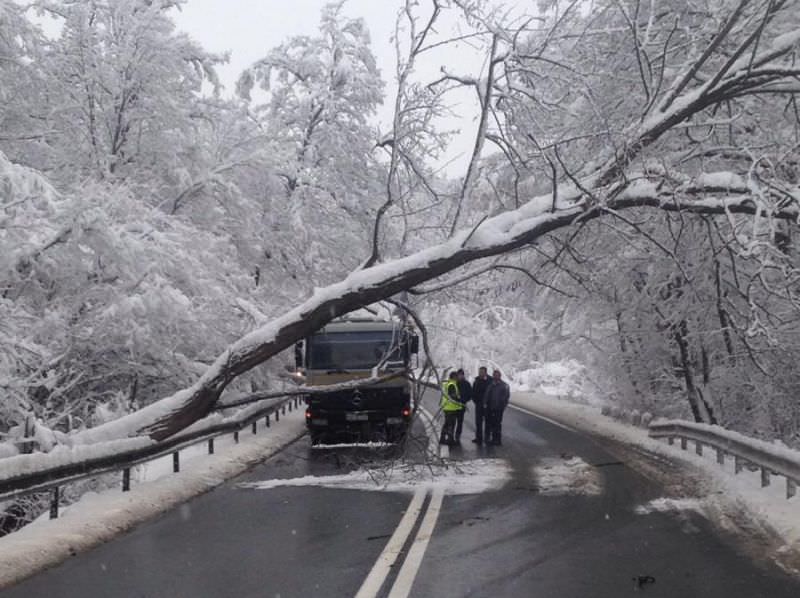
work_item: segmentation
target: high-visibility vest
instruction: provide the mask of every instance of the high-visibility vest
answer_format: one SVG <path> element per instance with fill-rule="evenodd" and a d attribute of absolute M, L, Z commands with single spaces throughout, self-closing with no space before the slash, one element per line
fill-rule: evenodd
<path fill-rule="evenodd" d="M 448 380 L 443 384 L 442 390 L 443 388 L 441 403 L 441 409 L 445 412 L 454 412 L 463 410 L 464 405 L 458 401 L 452 399 L 449 393 L 450 387 L 455 388 L 457 397 L 459 395 L 458 386 L 454 381 Z"/>

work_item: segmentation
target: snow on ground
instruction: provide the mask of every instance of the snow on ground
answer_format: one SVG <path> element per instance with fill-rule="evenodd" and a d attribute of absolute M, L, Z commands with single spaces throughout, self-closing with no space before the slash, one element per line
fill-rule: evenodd
<path fill-rule="evenodd" d="M 319 444 L 312 446 L 312 450 L 337 450 L 343 448 L 385 448 L 394 446 L 393 444 L 386 442 L 368 441 L 370 442 L 354 442 L 348 443 L 326 444 Z"/>
<path fill-rule="evenodd" d="M 207 491 L 270 456 L 303 434 L 305 430 L 303 410 L 299 409 L 284 416 L 267 431 L 261 425 L 257 436 L 244 429 L 240 434 L 240 444 L 234 444 L 231 434 L 216 438 L 214 455 L 207 455 L 206 442 L 181 451 L 181 473 L 172 474 L 171 456 L 154 461 L 139 470 L 129 492 L 123 493 L 118 488 L 84 495 L 79 501 L 63 509 L 57 520 L 41 519 L 12 534 L 0 538 L 0 588 L 6 587 L 44 569 L 55 565 L 75 554 L 112 539 L 135 525 Z M 183 505 L 189 512 L 192 505 Z"/>
<path fill-rule="evenodd" d="M 480 493 L 500 488 L 511 479 L 511 469 L 504 459 L 476 459 L 475 460 L 454 462 L 446 465 L 406 465 L 393 468 L 377 469 L 361 469 L 343 475 L 323 476 L 307 476 L 285 479 L 276 479 L 240 484 L 240 488 L 263 490 L 279 487 L 300 486 L 314 486 L 358 490 L 412 493 L 420 487 L 443 489 L 446 494 L 455 495 Z"/>
<path fill-rule="evenodd" d="M 583 385 L 585 378 L 585 368 L 575 360 L 564 360 L 549 362 L 533 362 L 530 368 L 514 372 L 507 372 L 509 384 L 512 390 L 522 392 L 535 390 L 544 394 L 562 397 L 581 398 L 588 397 Z"/>
<path fill-rule="evenodd" d="M 569 458 L 550 458 L 542 460 L 534 466 L 533 473 L 539 493 L 545 496 L 572 495 L 600 495 L 602 491 L 602 484 L 598 470 L 578 457 L 574 456 Z"/>
<path fill-rule="evenodd" d="M 515 406 L 581 431 L 612 439 L 624 444 L 643 448 L 649 453 L 666 457 L 672 462 L 679 462 L 686 466 L 683 470 L 685 475 L 697 480 L 699 486 L 707 489 L 707 495 L 700 499 L 704 504 L 702 511 L 709 513 L 734 513 L 743 509 L 755 520 L 764 524 L 779 534 L 785 543 L 784 550 L 792 550 L 800 553 L 800 496 L 787 500 L 785 496 L 785 480 L 780 477 L 773 477 L 771 485 L 763 490 L 760 486 L 760 473 L 746 470 L 735 476 L 733 459 L 728 458 L 724 466 L 717 465 L 715 450 L 705 450 L 703 456 L 696 455 L 690 442 L 690 450 L 681 451 L 679 442 L 670 447 L 666 441 L 650 438 L 646 429 L 631 426 L 602 415 L 597 407 L 574 403 L 537 393 L 517 393 L 512 393 L 511 404 Z M 641 505 L 641 512 L 651 511 L 660 506 L 680 507 L 690 505 L 698 497 L 684 496 L 668 502 Z"/>
<path fill-rule="evenodd" d="M 665 513 L 693 511 L 705 515 L 705 501 L 697 498 L 663 498 L 655 499 L 637 507 L 635 513 L 643 515 L 656 512 L 667 512 Z"/>

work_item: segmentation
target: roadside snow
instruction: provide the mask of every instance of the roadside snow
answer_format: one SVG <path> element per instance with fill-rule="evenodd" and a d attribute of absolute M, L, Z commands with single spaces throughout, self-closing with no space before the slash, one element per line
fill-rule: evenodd
<path fill-rule="evenodd" d="M 612 439 L 624 444 L 640 447 L 652 454 L 663 456 L 688 466 L 685 470 L 685 476 L 695 476 L 708 490 L 708 496 L 702 499 L 717 509 L 732 511 L 744 507 L 749 515 L 765 524 L 779 535 L 785 543 L 784 550 L 800 551 L 800 497 L 786 500 L 784 478 L 773 478 L 772 484 L 763 490 L 760 486 L 760 473 L 746 470 L 735 476 L 733 459 L 727 459 L 724 466 L 717 465 L 715 452 L 708 450 L 700 457 L 692 451 L 682 451 L 678 443 L 671 447 L 664 441 L 650 438 L 646 429 L 630 426 L 602 415 L 598 407 L 572 403 L 538 393 L 512 393 L 511 405 L 585 432 Z M 672 501 L 673 506 L 683 504 Z"/>
<path fill-rule="evenodd" d="M 37 572 L 55 565 L 75 554 L 112 539 L 135 525 L 209 490 L 279 451 L 284 446 L 301 436 L 305 430 L 303 410 L 296 410 L 285 415 L 267 431 L 262 430 L 256 435 L 241 433 L 239 445 L 228 435 L 216 438 L 214 455 L 207 455 L 205 443 L 181 451 L 181 473 L 172 474 L 170 457 L 156 460 L 141 468 L 134 476 L 130 492 L 123 493 L 118 489 L 86 494 L 77 502 L 63 509 L 57 520 L 41 519 L 12 534 L 0 538 L 0 589 L 7 587 Z"/>

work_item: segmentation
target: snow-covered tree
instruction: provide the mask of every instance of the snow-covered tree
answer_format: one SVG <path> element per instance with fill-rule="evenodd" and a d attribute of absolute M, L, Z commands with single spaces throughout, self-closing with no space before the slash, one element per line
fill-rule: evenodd
<path fill-rule="evenodd" d="M 697 313 L 714 298 L 715 246 L 746 260 L 749 279 L 760 285 L 755 296 L 747 285 L 736 286 L 757 303 L 774 291 L 779 274 L 793 276 L 792 264 L 772 241 L 789 237 L 799 212 L 792 105 L 796 86 L 800 17 L 789 2 L 671 2 L 669 11 L 635 2 L 578 4 L 547 3 L 541 18 L 508 25 L 499 13 L 483 13 L 481 3 L 434 2 L 430 13 L 409 0 L 406 9 L 420 17 L 409 55 L 420 60 L 438 43 L 436 21 L 442 9 L 466 12 L 462 24 L 473 47 L 484 48 L 486 58 L 472 74 L 444 72 L 435 81 L 412 81 L 397 98 L 394 134 L 372 140 L 365 116 L 381 97 L 377 74 L 367 55 L 363 25 L 341 17 L 337 4 L 325 12 L 320 37 L 291 40 L 244 76 L 241 91 L 265 85 L 254 101 L 258 127 L 267 134 L 258 159 L 273 153 L 262 178 L 237 168 L 237 202 L 259 188 L 265 203 L 260 218 L 272 224 L 257 252 L 289 251 L 307 288 L 337 280 L 343 255 L 352 272 L 275 315 L 225 348 L 193 384 L 137 413 L 80 436 L 83 440 L 141 432 L 160 439 L 208 414 L 230 383 L 339 315 L 405 290 L 422 293 L 491 268 L 527 265 L 519 255 L 541 252 L 546 266 L 560 266 L 552 278 L 531 277 L 558 289 L 556 276 L 571 277 L 575 285 L 603 296 L 591 309 L 606 320 L 620 311 L 624 331 L 640 311 L 650 318 L 639 328 L 651 337 L 647 359 L 660 363 L 677 358 L 689 391 L 688 372 L 699 381 L 694 398 L 700 418 L 706 418 L 716 392 L 707 395 L 702 353 L 704 345 L 725 356 L 725 332 L 757 331 L 758 307 L 734 324 L 709 326 L 715 313 Z M 130 174 L 130 193 L 120 195 L 117 220 L 105 187 L 70 202 L 69 217 L 52 219 L 58 232 L 65 223 L 76 222 L 53 255 L 68 260 L 68 267 L 103 278 L 111 262 L 133 287 L 119 291 L 118 313 L 133 313 L 125 323 L 133 331 L 140 305 L 187 305 L 181 297 L 212 296 L 218 306 L 240 299 L 256 277 L 238 254 L 223 260 L 235 264 L 229 277 L 219 260 L 235 235 L 235 217 L 216 235 L 199 226 L 208 215 L 184 202 L 172 215 L 136 211 L 139 179 Z M 388 176 L 371 148 L 423 147 L 438 140 L 420 125 L 430 120 L 402 121 L 405 115 L 461 86 L 475 91 L 481 113 L 474 126 L 475 142 L 469 164 L 446 198 L 430 187 L 429 171 L 415 171 L 413 160 L 391 156 Z M 63 310 L 89 326 L 107 316 L 113 293 L 94 303 L 87 289 L 75 290 L 42 260 L 36 274 L 48 283 L 25 297 L 39 302 L 49 288 L 63 289 Z M 568 272 L 572 260 L 580 263 L 593 240 L 609 240 L 607 226 L 624 229 L 623 241 L 654 244 L 627 252 L 625 242 L 617 240 L 618 253 L 596 262 L 598 269 L 612 264 L 623 293 L 608 293 L 599 272 Z M 406 220 L 402 230 L 432 221 L 437 231 L 408 243 L 382 238 L 382 227 L 370 225 L 379 205 Z M 117 184 L 122 171 L 139 163 L 103 152 L 104 177 Z M 162 263 L 138 286 L 128 250 Z M 414 214 L 396 199 L 421 188 L 434 208 Z M 719 229 L 705 241 L 703 224 L 673 228 L 702 214 Z M 182 257 L 199 286 L 181 277 L 177 258 L 162 255 L 165 248 Z M 177 321 L 190 338 L 173 306 L 165 317 L 150 311 L 155 322 Z M 98 218 L 121 242 L 93 231 L 91 218 Z M 745 302 L 725 304 L 732 321 Z M 243 201 L 218 206 L 222 212 L 251 205 Z M 404 163 L 402 186 L 390 169 Z M 479 261 L 440 283 L 428 282 Z M 255 241 L 261 223 L 244 227 Z M 787 294 L 781 311 L 793 309 L 793 296 Z M 211 194 L 200 196 L 194 207 L 216 198 Z M 688 296 L 702 279 L 697 301 Z M 512 253 L 511 264 L 492 261 Z M 171 354 L 190 354 L 178 343 Z M 227 331 L 236 329 L 232 319 L 223 322 Z M 106 341 L 119 352 L 119 338 Z M 640 277 L 636 262 L 648 264 Z M 206 322 L 202 309 L 192 317 Z M 194 359 L 203 353 L 195 342 Z"/>
<path fill-rule="evenodd" d="M 47 87 L 35 95 L 19 94 L 12 100 L 30 116 L 20 127 L 35 119 L 45 134 L 15 146 L 11 157 L 45 171 L 58 183 L 75 184 L 88 178 L 135 181 L 154 195 L 164 193 L 163 178 L 179 169 L 194 139 L 196 123 L 204 118 L 206 110 L 201 93 L 204 83 L 215 89 L 219 84 L 213 67 L 223 58 L 208 53 L 183 33 L 178 33 L 167 11 L 181 2 L 171 1 L 111 0 L 107 2 L 77 2 L 43 0 L 30 6 L 54 18 L 60 26 L 60 35 L 41 44 L 38 53 L 28 66 Z"/>
<path fill-rule="evenodd" d="M 271 190 L 265 197 L 271 253 L 283 252 L 294 275 L 306 278 L 303 287 L 306 291 L 321 281 L 331 281 L 365 258 L 367 231 L 379 202 L 381 166 L 375 159 L 376 134 L 371 119 L 382 100 L 383 84 L 370 44 L 370 36 L 362 19 L 349 18 L 343 15 L 343 2 L 328 4 L 322 12 L 318 35 L 293 37 L 271 51 L 242 74 L 238 84 L 239 94 L 254 104 L 253 111 L 270 142 L 271 162 L 265 172 L 269 181 L 260 181 Z"/>

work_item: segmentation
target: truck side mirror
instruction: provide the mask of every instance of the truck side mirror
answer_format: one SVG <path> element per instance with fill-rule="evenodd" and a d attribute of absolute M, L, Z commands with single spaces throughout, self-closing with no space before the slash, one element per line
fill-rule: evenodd
<path fill-rule="evenodd" d="M 419 335 L 411 335 L 409 341 L 409 349 L 411 354 L 414 355 L 418 354 L 419 350 Z"/>

